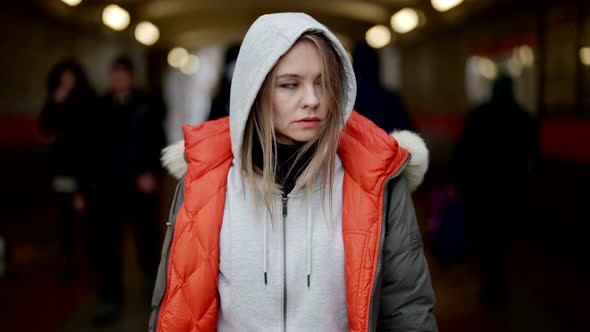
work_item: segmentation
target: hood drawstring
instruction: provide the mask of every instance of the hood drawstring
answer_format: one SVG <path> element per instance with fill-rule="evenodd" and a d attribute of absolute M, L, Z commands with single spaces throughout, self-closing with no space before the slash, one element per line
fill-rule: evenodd
<path fill-rule="evenodd" d="M 312 224 L 312 213 L 311 202 L 308 202 L 308 214 L 306 231 L 307 243 L 307 283 L 308 289 L 310 286 L 311 265 L 312 243 L 312 228 L 311 230 Z"/>
<path fill-rule="evenodd" d="M 268 215 L 267 211 L 264 212 L 263 229 L 263 258 L 264 280 L 265 285 L 267 285 L 267 273 L 268 263 L 267 259 L 268 251 Z"/>
<path fill-rule="evenodd" d="M 307 286 L 310 287 L 311 277 L 312 255 L 312 211 L 311 202 L 309 202 L 308 207 L 308 213 L 306 231 L 306 246 L 307 256 L 306 260 L 307 264 L 306 268 Z M 268 282 L 268 222 L 268 213 L 264 212 L 263 229 L 263 264 L 264 282 L 266 286 Z M 287 227 L 284 224 L 283 227 Z"/>

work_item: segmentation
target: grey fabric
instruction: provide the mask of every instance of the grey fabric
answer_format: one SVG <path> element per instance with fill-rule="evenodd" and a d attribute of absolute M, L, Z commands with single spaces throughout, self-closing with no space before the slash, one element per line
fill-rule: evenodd
<path fill-rule="evenodd" d="M 184 175 L 179 181 L 176 187 L 169 213 L 167 223 L 166 222 L 167 228 L 162 250 L 160 264 L 158 268 L 157 276 L 151 303 L 152 309 L 149 321 L 148 331 L 155 332 L 160 305 L 163 299 L 165 293 L 167 282 L 167 265 L 170 247 L 173 237 L 176 217 L 181 206 L 184 200 Z"/>
<path fill-rule="evenodd" d="M 333 185 L 334 194 L 330 203 L 328 195 L 321 195 L 321 181 L 316 180 L 310 196 L 306 197 L 303 189 L 287 194 L 286 209 L 282 210 L 282 195 L 275 195 L 271 201 L 271 208 L 276 219 L 272 222 L 261 198 L 254 202 L 251 191 L 234 165 L 229 171 L 223 220 L 219 237 L 219 274 L 218 285 L 219 303 L 217 332 L 272 331 L 349 332 L 345 286 L 345 257 L 342 227 L 343 198 L 342 194 L 344 171 L 340 158 L 336 158 Z M 264 278 L 265 257 L 268 264 L 267 283 Z M 310 285 L 307 284 L 307 263 L 310 267 Z M 268 249 L 265 256 L 265 242 Z"/>
<path fill-rule="evenodd" d="M 373 308 L 372 314 L 378 315 L 377 331 L 394 331 L 398 332 L 437 331 L 436 321 L 432 312 L 435 301 L 427 263 L 423 253 L 422 240 L 417 222 L 410 192 L 405 177 L 400 177 L 388 183 L 388 203 L 382 254 L 381 289 L 376 296 L 375 303 L 380 303 Z"/>

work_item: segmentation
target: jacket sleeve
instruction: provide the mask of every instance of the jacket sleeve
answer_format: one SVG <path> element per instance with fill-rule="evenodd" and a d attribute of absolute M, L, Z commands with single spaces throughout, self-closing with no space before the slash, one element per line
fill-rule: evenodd
<path fill-rule="evenodd" d="M 422 247 L 422 241 L 410 193 L 405 178 L 398 178 L 389 184 L 387 216 L 383 252 L 381 289 L 378 331 L 414 332 L 437 331 L 436 321 L 432 312 L 435 300 L 427 264 Z"/>
<path fill-rule="evenodd" d="M 48 100 L 44 106 L 39 116 L 39 128 L 44 135 L 55 135 L 59 129 L 59 118 L 58 120 L 60 108 L 52 101 Z"/>
<path fill-rule="evenodd" d="M 175 224 L 178 213 L 184 201 L 184 177 L 182 177 L 177 184 L 168 214 L 168 221 L 166 224 L 167 227 L 161 254 L 161 260 L 159 265 L 151 303 L 151 311 L 148 326 L 148 332 L 156 332 L 159 317 L 158 317 L 164 296 L 168 286 L 167 281 L 167 264 L 169 260 L 170 250 L 173 238 Z"/>
<path fill-rule="evenodd" d="M 137 165 L 137 173 L 140 174 L 146 172 L 150 172 L 160 176 L 163 172 L 160 159 L 160 154 L 166 143 L 166 139 L 163 126 L 166 110 L 163 101 L 152 96 L 140 94 L 140 102 L 138 102 L 137 137 L 136 145 Z"/>

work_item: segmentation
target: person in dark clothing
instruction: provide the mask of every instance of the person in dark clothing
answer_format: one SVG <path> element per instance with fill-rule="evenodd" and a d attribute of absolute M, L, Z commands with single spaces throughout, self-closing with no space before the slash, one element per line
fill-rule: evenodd
<path fill-rule="evenodd" d="M 492 96 L 490 100 L 472 111 L 467 116 L 463 132 L 458 141 L 451 163 L 454 181 L 458 186 L 464 198 L 468 222 L 475 232 L 481 255 L 481 299 L 484 303 L 492 305 L 500 304 L 505 299 L 505 262 L 509 249 L 510 231 L 519 217 L 520 203 L 525 188 L 528 170 L 531 163 L 537 155 L 537 131 L 536 123 L 528 113 L 518 105 L 514 97 L 512 80 L 507 76 L 502 75 L 494 82 Z"/>
<path fill-rule="evenodd" d="M 395 130 L 414 130 L 411 120 L 406 112 L 400 96 L 396 92 L 389 90 L 382 86 L 379 78 L 380 68 L 378 54 L 369 46 L 365 42 L 357 46 L 353 51 L 353 66 L 357 81 L 357 96 L 355 104 L 355 108 L 359 113 L 368 118 L 382 129 L 389 133 Z"/>
<path fill-rule="evenodd" d="M 134 70 L 130 59 L 122 57 L 114 61 L 111 70 L 111 91 L 104 96 L 101 103 L 102 120 L 97 164 L 101 165 L 97 174 L 99 187 L 96 213 L 95 232 L 100 241 L 97 248 L 98 262 L 98 291 L 101 303 L 94 321 L 96 325 L 104 325 L 114 322 L 119 318 L 123 294 L 121 278 L 122 274 L 122 257 L 121 248 L 124 225 L 122 218 L 129 215 L 133 221 L 132 228 L 138 248 L 139 263 L 145 278 L 146 291 L 152 289 L 157 268 L 159 239 L 158 229 L 160 166 L 160 151 L 165 143 L 165 139 L 162 124 L 165 112 L 163 104 L 134 87 Z"/>
<path fill-rule="evenodd" d="M 225 56 L 223 76 L 222 77 L 217 95 L 212 99 L 211 109 L 208 120 L 215 120 L 229 115 L 229 109 L 230 91 L 232 76 L 239 50 L 239 46 L 232 46 L 227 49 Z"/>
<path fill-rule="evenodd" d="M 83 216 L 89 192 L 89 158 L 87 146 L 91 138 L 87 134 L 87 129 L 96 115 L 96 97 L 95 93 L 87 81 L 85 73 L 77 62 L 71 59 L 66 59 L 55 66 L 48 75 L 47 90 L 48 96 L 39 118 L 39 124 L 42 132 L 53 140 L 52 148 L 53 174 L 52 187 L 58 197 L 60 211 L 58 236 L 63 276 L 66 284 L 70 283 L 74 275 L 74 230 L 75 221 Z"/>

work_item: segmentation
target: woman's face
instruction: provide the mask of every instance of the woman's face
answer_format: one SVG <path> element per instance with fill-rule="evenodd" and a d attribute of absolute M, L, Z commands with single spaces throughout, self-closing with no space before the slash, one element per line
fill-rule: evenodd
<path fill-rule="evenodd" d="M 303 40 L 298 42 L 277 62 L 275 73 L 275 86 L 271 87 L 271 100 L 274 113 L 274 124 L 278 142 L 284 144 L 292 144 L 296 142 L 306 142 L 314 138 L 323 130 L 328 113 L 328 109 L 325 94 L 322 93 L 321 76 L 322 64 L 318 48 L 311 41 Z"/>
<path fill-rule="evenodd" d="M 75 75 L 71 70 L 67 69 L 61 73 L 60 80 L 60 84 L 59 88 L 62 89 L 69 94 L 75 87 L 77 83 L 76 81 L 76 77 Z"/>

